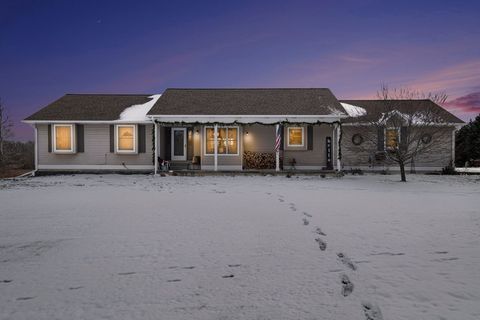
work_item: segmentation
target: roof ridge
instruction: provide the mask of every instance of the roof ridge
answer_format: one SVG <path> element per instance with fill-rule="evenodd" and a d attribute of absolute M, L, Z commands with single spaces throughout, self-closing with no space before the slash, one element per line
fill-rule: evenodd
<path fill-rule="evenodd" d="M 434 102 L 430 99 L 339 99 L 339 101 L 430 101 Z"/>
<path fill-rule="evenodd" d="M 325 90 L 330 90 L 329 88 L 321 87 L 322 88 L 316 87 L 307 88 L 295 87 L 278 87 L 250 88 L 246 87 L 244 88 L 240 88 L 236 87 L 238 88 L 166 88 L 166 90 L 316 90 L 320 89 Z"/>
<path fill-rule="evenodd" d="M 102 95 L 107 96 L 150 96 L 155 94 L 133 94 L 115 93 L 67 93 L 64 95 L 76 95 L 78 96 L 83 95 L 98 96 Z"/>

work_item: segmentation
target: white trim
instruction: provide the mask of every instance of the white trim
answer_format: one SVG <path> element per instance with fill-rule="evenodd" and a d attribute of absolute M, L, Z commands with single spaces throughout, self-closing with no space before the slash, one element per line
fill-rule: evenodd
<path fill-rule="evenodd" d="M 137 131 L 138 129 L 136 124 L 118 124 L 120 125 L 115 125 L 115 135 L 114 133 L 115 139 L 115 153 L 120 154 L 137 154 L 137 143 L 138 145 L 137 138 Z M 122 127 L 133 127 L 133 150 L 120 150 L 118 147 L 118 140 L 119 136 L 118 135 L 118 129 Z"/>
<path fill-rule="evenodd" d="M 155 123 L 153 123 L 154 127 L 154 167 L 154 174 L 157 175 L 158 165 L 158 154 L 159 150 L 158 145 L 159 140 L 158 137 L 158 125 Z"/>
<path fill-rule="evenodd" d="M 325 116 L 311 115 L 299 116 L 291 115 L 293 116 L 281 115 L 258 115 L 254 116 L 248 115 L 240 115 L 236 116 L 228 115 L 222 116 L 224 115 L 180 115 L 176 116 L 168 115 L 163 116 L 156 116 L 152 118 L 159 122 L 174 123 L 195 123 L 206 124 L 217 123 L 240 124 L 250 124 L 254 123 L 269 124 L 275 124 L 280 122 L 303 123 L 310 123 L 314 124 L 318 122 L 329 123 L 338 122 L 342 118 L 346 118 L 341 116 Z"/>
<path fill-rule="evenodd" d="M 216 123 L 214 126 L 214 170 L 217 171 L 218 169 L 218 126 Z M 204 134 L 205 140 L 206 142 L 206 129 Z M 206 150 L 205 148 L 205 152 L 206 154 Z"/>
<path fill-rule="evenodd" d="M 287 131 L 287 147 L 297 147 L 302 148 L 300 147 L 305 147 L 305 129 L 304 127 L 294 126 L 288 126 L 286 127 Z M 301 129 L 302 133 L 302 143 L 300 144 L 290 144 L 290 129 Z"/>
<path fill-rule="evenodd" d="M 340 156 L 340 144 L 341 126 L 338 124 L 334 124 L 334 128 L 336 129 L 336 157 L 337 161 L 336 162 L 337 170 L 341 172 L 342 168 Z"/>
<path fill-rule="evenodd" d="M 222 171 L 242 171 L 242 166 L 240 165 L 217 165 L 217 169 L 215 170 L 215 166 L 213 165 L 201 165 L 201 170 L 211 171 L 215 171 L 219 170 Z"/>
<path fill-rule="evenodd" d="M 52 147 L 53 153 L 60 154 L 72 154 L 76 153 L 74 142 L 74 124 L 54 124 L 52 127 L 53 132 L 52 136 L 53 142 L 52 140 L 53 149 Z M 70 129 L 70 138 L 71 148 L 67 150 L 57 150 L 56 135 L 56 128 L 59 127 L 69 127 Z"/>
<path fill-rule="evenodd" d="M 213 126 L 204 126 L 203 130 L 204 132 L 204 137 L 203 141 L 204 149 L 204 156 L 208 157 L 210 156 L 214 156 L 215 154 L 215 146 L 218 146 L 218 134 L 216 135 L 214 131 L 214 153 L 207 153 L 207 138 L 206 129 L 209 128 L 213 128 L 215 132 L 215 126 L 217 126 L 217 134 L 219 129 L 224 128 L 236 128 L 237 130 L 237 153 L 232 154 L 228 153 L 222 154 L 218 154 L 218 150 L 217 152 L 218 156 L 239 156 L 240 154 L 240 147 L 239 143 L 240 135 L 240 127 L 238 126 L 221 126 L 215 125 Z M 226 138 L 228 143 L 228 129 L 227 131 L 227 136 Z M 228 146 L 227 144 L 227 148 L 226 152 L 228 152 Z"/>
<path fill-rule="evenodd" d="M 129 164 L 123 165 L 56 165 L 40 164 L 37 169 L 44 170 L 154 170 L 154 165 L 127 165 Z"/>
<path fill-rule="evenodd" d="M 164 117 L 166 118 L 185 117 L 210 118 L 229 117 L 257 117 L 261 118 L 278 117 L 308 117 L 312 118 L 331 117 L 336 117 L 334 118 L 342 117 L 347 118 L 350 116 L 346 115 L 265 115 L 227 115 L 229 114 L 221 115 L 197 115 L 194 114 L 190 115 L 149 115 L 149 117 L 153 118 Z"/>
<path fill-rule="evenodd" d="M 34 162 L 35 167 L 34 168 L 35 170 L 33 175 L 35 175 L 35 171 L 39 170 L 38 169 L 38 133 L 38 129 L 36 125 L 34 125 L 34 158 L 35 164 Z"/>
<path fill-rule="evenodd" d="M 173 127 L 171 129 L 172 132 L 171 137 L 171 160 L 174 161 L 186 161 L 187 159 L 187 128 Z M 174 147 L 175 149 L 174 140 L 174 131 L 183 131 L 183 156 L 175 156 L 174 153 Z"/>
<path fill-rule="evenodd" d="M 53 124 L 57 123 L 62 124 L 133 124 L 131 123 L 140 124 L 150 124 L 153 122 L 149 120 L 142 121 L 114 120 L 102 120 L 98 121 L 94 120 L 22 120 L 21 123 L 34 124 L 38 123 L 40 124 L 44 123 L 49 124 Z"/>

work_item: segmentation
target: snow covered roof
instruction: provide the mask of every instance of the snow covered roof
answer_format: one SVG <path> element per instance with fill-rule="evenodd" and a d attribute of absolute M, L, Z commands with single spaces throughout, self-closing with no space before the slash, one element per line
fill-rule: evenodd
<path fill-rule="evenodd" d="M 351 117 L 358 117 L 366 115 L 366 111 L 364 108 L 346 103 L 342 102 L 341 103 L 342 107 L 346 110 L 347 114 Z"/>
<path fill-rule="evenodd" d="M 142 118 L 142 114 L 148 106 L 148 103 L 153 101 L 157 95 L 136 94 L 132 95 L 126 94 L 67 94 L 51 103 L 37 112 L 25 119 L 27 121 L 115 121 L 120 119 L 121 115 L 126 109 L 131 110 L 124 114 L 124 118 L 138 119 Z"/>
<path fill-rule="evenodd" d="M 157 94 L 147 97 L 151 99 L 151 100 L 145 103 L 133 105 L 125 109 L 120 115 L 119 120 L 124 121 L 147 121 L 148 119 L 146 116 L 147 114 L 160 97 L 162 94 Z"/>
<path fill-rule="evenodd" d="M 341 100 L 340 102 L 349 115 L 350 117 L 342 120 L 342 122 L 351 123 L 357 123 L 377 121 L 385 121 L 385 117 L 391 116 L 394 114 L 402 116 L 409 115 L 418 123 L 422 122 L 422 112 L 427 111 L 436 117 L 436 123 L 445 123 L 460 124 L 465 122 L 463 121 L 431 100 L 426 99 L 424 100 Z"/>

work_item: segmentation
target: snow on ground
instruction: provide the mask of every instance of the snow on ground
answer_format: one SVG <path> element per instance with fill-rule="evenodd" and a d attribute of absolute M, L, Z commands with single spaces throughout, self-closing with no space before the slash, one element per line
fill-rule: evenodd
<path fill-rule="evenodd" d="M 361 107 L 345 103 L 341 102 L 342 107 L 346 110 L 348 115 L 351 117 L 359 117 L 365 115 L 367 113 L 365 109 Z"/>
<path fill-rule="evenodd" d="M 120 116 L 119 120 L 126 121 L 145 121 L 149 120 L 146 116 L 148 112 L 154 105 L 157 101 L 160 98 L 161 94 L 156 94 L 148 97 L 152 99 L 151 100 L 143 104 L 135 105 L 133 105 L 125 109 L 120 115 Z"/>
<path fill-rule="evenodd" d="M 238 176 L 234 177 L 156 177 L 145 175 L 79 175 L 30 178 L 16 181 L 0 181 L 0 319 L 329 319 L 480 319 L 480 180 L 478 176 L 409 176 L 410 182 L 400 183 L 397 176 L 371 175 L 339 178 Z"/>

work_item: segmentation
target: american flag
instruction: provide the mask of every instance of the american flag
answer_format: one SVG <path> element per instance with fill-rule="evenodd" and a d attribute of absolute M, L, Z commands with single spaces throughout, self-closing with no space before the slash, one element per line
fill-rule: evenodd
<path fill-rule="evenodd" d="M 277 153 L 280 149 L 281 141 L 281 127 L 279 124 L 277 127 L 276 134 L 275 146 L 275 150 Z"/>

